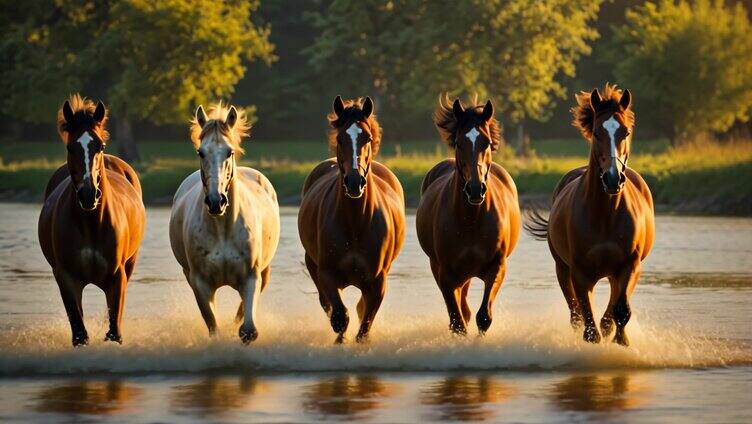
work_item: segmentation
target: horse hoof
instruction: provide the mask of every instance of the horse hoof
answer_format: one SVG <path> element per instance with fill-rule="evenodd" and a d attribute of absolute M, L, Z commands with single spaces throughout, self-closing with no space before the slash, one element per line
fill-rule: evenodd
<path fill-rule="evenodd" d="M 478 315 L 476 318 L 476 322 L 480 333 L 483 335 L 490 328 L 492 321 L 490 317 Z"/>
<path fill-rule="evenodd" d="M 72 345 L 75 347 L 88 345 L 89 341 L 88 335 L 86 334 L 81 334 L 79 335 L 74 335 L 72 338 Z"/>
<path fill-rule="evenodd" d="M 105 341 L 110 341 L 115 342 L 119 344 L 122 344 L 122 337 L 119 335 L 118 335 L 108 332 L 105 337 L 104 340 Z"/>
<path fill-rule="evenodd" d="M 582 317 L 578 315 L 572 314 L 570 317 L 570 323 L 572 328 L 576 331 L 582 329 L 582 328 L 584 324 Z"/>
<path fill-rule="evenodd" d="M 336 338 L 334 343 L 338 345 L 343 344 L 345 340 L 344 334 L 338 334 L 337 338 Z"/>
<path fill-rule="evenodd" d="M 336 310 L 331 313 L 331 317 L 330 319 L 332 328 L 335 333 L 342 334 L 347 329 L 349 322 L 349 317 L 347 311 L 336 311 Z"/>
<path fill-rule="evenodd" d="M 242 327 L 239 330 L 239 336 L 242 342 L 242 343 L 247 345 L 256 340 L 258 336 L 258 331 L 254 328 L 249 331 L 244 330 Z"/>
<path fill-rule="evenodd" d="M 606 338 L 610 337 L 613 331 L 614 325 L 613 321 L 609 319 L 610 320 L 602 320 L 601 323 L 601 332 L 603 337 Z"/>
<path fill-rule="evenodd" d="M 466 328 L 464 326 L 454 325 L 450 325 L 450 330 L 453 334 L 461 336 L 466 336 L 467 332 Z"/>
<path fill-rule="evenodd" d="M 628 347 L 630 344 L 629 339 L 624 329 L 617 329 L 616 335 L 615 336 L 613 340 L 613 342 L 625 347 Z"/>
<path fill-rule="evenodd" d="M 358 335 L 356 337 L 356 342 L 359 343 L 365 343 L 369 341 L 369 337 L 368 333 L 358 333 Z"/>
<path fill-rule="evenodd" d="M 586 328 L 583 337 L 583 339 L 587 342 L 596 344 L 601 342 L 601 335 L 597 332 L 599 331 L 594 327 L 590 328 Z"/>

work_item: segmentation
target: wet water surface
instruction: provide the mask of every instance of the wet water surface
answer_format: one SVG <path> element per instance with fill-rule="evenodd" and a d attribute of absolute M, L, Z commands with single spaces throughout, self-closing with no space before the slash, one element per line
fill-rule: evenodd
<path fill-rule="evenodd" d="M 478 337 L 473 323 L 468 337 L 449 336 L 443 302 L 415 236 L 413 215 L 408 217 L 407 241 L 390 275 L 388 291 L 368 344 L 355 345 L 357 289 L 347 289 L 344 295 L 352 317 L 347 344 L 338 347 L 304 266 L 302 248 L 297 238 L 296 209 L 283 209 L 281 243 L 273 265 L 271 285 L 262 293 L 258 315 L 259 339 L 250 346 L 240 345 L 232 319 L 240 297 L 228 287 L 218 293 L 219 337 L 210 341 L 191 292 L 170 250 L 167 234 L 168 208 L 149 209 L 146 236 L 135 275 L 128 288 L 122 346 L 103 342 L 106 326 L 104 295 L 93 285 L 84 290 L 84 311 L 92 345 L 77 349 L 70 348 L 70 331 L 55 282 L 37 244 L 36 227 L 39 205 L 0 204 L 0 377 L 0 422 L 53 421 L 217 421 L 221 422 L 362 420 L 379 422 L 436 421 L 638 421 L 642 422 L 693 421 L 750 422 L 752 413 L 752 326 L 749 322 L 752 288 L 752 219 L 658 217 L 656 243 L 632 300 L 633 317 L 627 328 L 633 345 L 627 349 L 610 344 L 588 345 L 569 329 L 567 312 L 546 244 L 523 236 L 509 263 L 507 278 L 494 307 L 494 321 L 486 337 Z M 601 315 L 608 298 L 608 283 L 600 283 L 595 294 L 596 312 Z M 477 311 L 483 286 L 477 281 L 470 289 L 470 306 Z"/>

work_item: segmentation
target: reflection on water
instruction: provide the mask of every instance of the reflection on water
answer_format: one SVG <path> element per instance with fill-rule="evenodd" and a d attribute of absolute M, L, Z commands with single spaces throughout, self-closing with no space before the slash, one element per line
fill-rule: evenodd
<path fill-rule="evenodd" d="M 238 378 L 210 376 L 196 383 L 184 385 L 175 386 L 170 395 L 170 410 L 177 415 L 192 415 L 200 418 L 213 415 L 220 415 L 248 407 L 254 394 L 262 387 L 254 376 L 243 376 Z"/>
<path fill-rule="evenodd" d="M 341 375 L 330 377 L 323 377 L 317 382 L 304 388 L 302 395 L 303 399 L 302 404 L 306 412 L 325 418 L 331 417 L 335 419 L 361 419 L 366 418 L 368 412 L 376 410 L 382 406 L 382 400 L 391 396 L 395 393 L 394 386 L 384 383 L 376 375 L 365 374 L 361 375 Z"/>
<path fill-rule="evenodd" d="M 34 407 L 36 411 L 46 413 L 53 412 L 67 414 L 83 414 L 106 415 L 123 413 L 132 407 L 141 394 L 141 389 L 118 380 L 97 381 L 85 380 L 75 380 L 56 384 L 44 389 L 36 395 Z"/>
<path fill-rule="evenodd" d="M 551 396 L 557 408 L 566 411 L 583 411 L 600 412 L 621 411 L 633 408 L 646 402 L 648 390 L 644 383 L 644 379 L 639 383 L 634 381 L 628 373 L 611 375 L 607 374 L 596 374 L 574 375 L 554 385 Z"/>
<path fill-rule="evenodd" d="M 482 421 L 497 418 L 498 409 L 495 405 L 508 400 L 513 394 L 513 390 L 493 376 L 475 376 L 454 375 L 446 377 L 435 383 L 429 385 L 421 390 L 421 402 L 426 405 L 433 406 L 428 418 L 433 420 Z"/>

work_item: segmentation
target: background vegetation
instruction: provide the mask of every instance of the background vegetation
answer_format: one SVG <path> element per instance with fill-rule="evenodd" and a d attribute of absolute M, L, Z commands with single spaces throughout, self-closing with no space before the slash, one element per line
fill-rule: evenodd
<path fill-rule="evenodd" d="M 586 147 L 569 124 L 573 93 L 612 82 L 633 90 L 637 116 L 636 155 L 629 163 L 646 175 L 659 201 L 676 210 L 752 214 L 752 189 L 737 178 L 748 178 L 751 164 L 749 115 L 752 107 L 752 37 L 750 33 L 750 0 L 555 0 L 545 1 L 315 0 L 290 3 L 284 0 L 31 0 L 27 2 L 0 0 L 0 23 L 5 31 L 0 47 L 0 115 L 6 125 L 0 139 L 0 198 L 37 200 L 48 174 L 63 161 L 63 149 L 55 143 L 54 114 L 67 93 L 76 92 L 104 100 L 111 109 L 114 151 L 137 165 L 150 201 L 164 201 L 196 163 L 187 140 L 187 121 L 197 105 L 222 98 L 247 109 L 257 120 L 247 161 L 268 173 L 288 202 L 294 202 L 302 179 L 315 162 L 325 157 L 325 116 L 335 95 L 374 97 L 385 134 L 383 160 L 397 171 L 410 198 L 428 167 L 447 154 L 438 143 L 429 117 L 439 92 L 493 99 L 505 129 L 508 148 L 497 159 L 515 175 L 522 194 L 546 196 L 562 173 L 583 163 Z"/>

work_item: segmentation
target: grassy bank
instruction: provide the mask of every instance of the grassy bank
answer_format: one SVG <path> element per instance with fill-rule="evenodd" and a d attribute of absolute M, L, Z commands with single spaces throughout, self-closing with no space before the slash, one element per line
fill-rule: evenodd
<path fill-rule="evenodd" d="M 720 144 L 708 143 L 673 149 L 661 140 L 640 140 L 635 143 L 630 165 L 648 181 L 659 208 L 664 211 L 734 215 L 752 215 L 752 143 Z M 588 149 L 584 141 L 574 139 L 539 141 L 533 144 L 536 154 L 530 158 L 515 157 L 508 148 L 496 155 L 496 160 L 512 174 L 523 197 L 547 197 L 561 176 L 569 170 L 585 163 Z M 275 186 L 282 203 L 296 204 L 304 178 L 316 163 L 327 156 L 327 145 L 322 142 L 289 141 L 279 142 L 253 141 L 246 146 L 247 153 L 241 164 L 254 167 L 265 173 Z M 38 201 L 49 176 L 65 159 L 65 151 L 60 143 L 7 143 L 0 143 L 0 200 Z M 141 144 L 143 160 L 139 168 L 146 202 L 166 204 L 184 177 L 197 168 L 198 162 L 189 142 L 149 142 Z M 409 205 L 416 205 L 423 176 L 438 161 L 449 155 L 448 150 L 437 142 L 410 142 L 397 144 L 384 143 L 379 159 L 396 173 L 403 185 Z"/>

